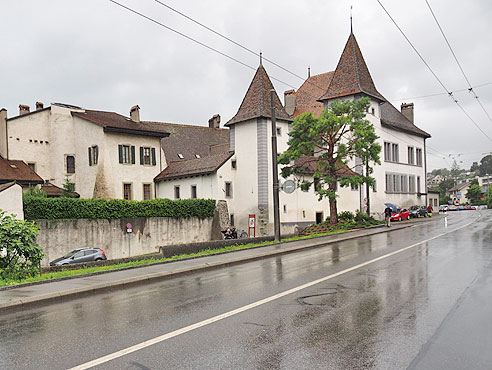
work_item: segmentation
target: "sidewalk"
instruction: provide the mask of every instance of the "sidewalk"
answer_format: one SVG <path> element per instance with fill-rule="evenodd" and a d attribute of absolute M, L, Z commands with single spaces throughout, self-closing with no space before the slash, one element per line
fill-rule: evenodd
<path fill-rule="evenodd" d="M 41 284 L 29 284 L 17 287 L 5 289 L 0 289 L 0 311 L 17 309 L 37 304 L 45 304 L 118 288 L 150 282 L 176 275 L 195 272 L 246 262 L 260 259 L 272 256 L 304 250 L 328 244 L 386 232 L 394 231 L 413 226 L 415 222 L 406 222 L 402 224 L 393 224 L 391 228 L 381 226 L 308 239 L 285 242 L 236 251 L 172 261 L 163 262 L 122 270 L 65 279 L 47 281 Z"/>

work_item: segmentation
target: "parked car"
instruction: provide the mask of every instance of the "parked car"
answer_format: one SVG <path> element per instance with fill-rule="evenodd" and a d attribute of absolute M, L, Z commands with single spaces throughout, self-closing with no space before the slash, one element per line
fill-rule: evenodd
<path fill-rule="evenodd" d="M 426 217 L 428 216 L 427 211 L 425 206 L 421 206 L 416 205 L 409 207 L 410 217 L 411 218 Z"/>
<path fill-rule="evenodd" d="M 81 249 L 76 249 L 72 251 L 64 256 L 56 259 L 50 262 L 50 266 L 57 266 L 77 263 L 97 261 L 102 260 L 106 260 L 107 258 L 104 251 L 98 248 L 83 248 Z"/>
<path fill-rule="evenodd" d="M 410 215 L 410 214 L 409 210 L 405 209 L 401 209 L 397 211 L 399 212 L 393 212 L 391 218 L 392 221 L 399 221 L 409 219 Z"/>
<path fill-rule="evenodd" d="M 439 212 L 447 212 L 449 207 L 448 205 L 440 205 L 439 210 Z"/>

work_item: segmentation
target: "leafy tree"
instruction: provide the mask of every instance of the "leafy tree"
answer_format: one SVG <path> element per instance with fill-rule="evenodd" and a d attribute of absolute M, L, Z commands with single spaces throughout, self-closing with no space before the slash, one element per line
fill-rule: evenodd
<path fill-rule="evenodd" d="M 66 176 L 65 181 L 63 185 L 63 191 L 64 189 L 62 196 L 65 197 L 75 197 L 74 190 L 75 192 L 75 185 L 68 176 Z"/>
<path fill-rule="evenodd" d="M 480 201 L 481 199 L 481 187 L 480 187 L 477 179 L 474 179 L 471 183 L 466 194 L 466 196 L 470 202 L 471 203 L 476 203 Z"/>
<path fill-rule="evenodd" d="M 303 113 L 294 120 L 292 130 L 289 134 L 288 148 L 279 158 L 279 163 L 285 165 L 280 172 L 284 178 L 291 176 L 303 176 L 310 171 L 315 181 L 303 180 L 300 186 L 305 191 L 315 182 L 315 190 L 320 200 L 325 197 L 329 198 L 330 210 L 330 223 L 335 225 L 338 221 L 337 208 L 337 181 L 341 186 L 360 185 L 366 182 L 373 186 L 374 180 L 369 173 L 365 176 L 348 171 L 343 171 L 351 160 L 358 156 L 364 164 L 372 162 L 380 164 L 379 154 L 382 148 L 376 141 L 378 137 L 371 123 L 365 119 L 366 111 L 370 104 L 369 99 L 366 97 L 352 101 L 335 101 L 329 104 L 317 119 L 312 113 Z"/>
<path fill-rule="evenodd" d="M 487 155 L 481 159 L 479 171 L 479 174 L 482 176 L 489 174 L 492 174 L 492 155 Z"/>
<path fill-rule="evenodd" d="M 488 208 L 492 208 L 492 184 L 487 190 L 485 197 Z"/>
<path fill-rule="evenodd" d="M 470 168 L 470 172 L 474 172 L 479 171 L 480 167 L 478 163 L 479 162 L 473 162 Z"/>
<path fill-rule="evenodd" d="M 4 279 L 19 280 L 35 275 L 39 273 L 39 264 L 44 256 L 41 248 L 36 244 L 35 240 L 39 230 L 37 226 L 32 222 L 28 222 L 23 220 L 18 220 L 11 216 L 0 210 L 0 278 Z"/>
<path fill-rule="evenodd" d="M 456 183 L 454 179 L 452 178 L 446 178 L 439 184 L 439 188 L 442 197 L 445 195 L 448 190 L 455 186 Z"/>
<path fill-rule="evenodd" d="M 23 193 L 23 197 L 35 197 L 46 198 L 47 196 L 46 192 L 40 188 L 30 185 L 27 191 Z"/>

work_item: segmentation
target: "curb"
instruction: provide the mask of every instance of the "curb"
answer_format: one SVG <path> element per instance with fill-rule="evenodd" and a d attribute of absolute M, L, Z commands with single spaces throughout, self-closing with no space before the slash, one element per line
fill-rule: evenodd
<path fill-rule="evenodd" d="M 199 271 L 204 271 L 267 258 L 272 256 L 298 252 L 352 239 L 405 229 L 414 226 L 414 224 L 410 224 L 388 229 L 379 226 L 374 230 L 364 235 L 354 236 L 350 235 L 354 230 L 339 234 L 350 234 L 345 237 L 340 239 L 323 241 L 310 245 L 293 247 L 289 249 L 272 250 L 254 255 L 235 258 L 225 261 L 220 261 L 209 263 L 205 263 L 199 266 L 189 267 L 168 271 L 148 274 L 120 280 L 113 282 L 103 283 L 87 287 L 76 288 L 29 297 L 16 299 L 4 303 L 0 303 L 0 311 L 4 311 L 21 307 L 22 308 L 36 304 L 46 304 L 70 298 L 80 297 L 92 293 L 101 292 L 116 289 L 120 289 L 132 285 L 137 285 L 147 282 L 160 280 L 170 276 L 175 276 L 182 275 Z M 217 255 L 232 253 L 238 251 L 228 251 L 202 256 L 193 257 L 172 261 L 165 261 L 152 264 L 153 265 L 161 264 Z M 300 241 L 298 240 L 269 244 L 268 247 L 283 244 L 287 244 Z M 136 268 L 144 266 L 138 266 L 136 267 L 124 268 L 116 270 L 104 271 L 104 273 Z M 99 275 L 101 273 L 91 273 L 69 278 Z M 18 288 L 34 285 L 38 282 L 14 286 Z M 43 283 L 47 283 L 55 281 L 68 280 L 66 277 L 60 279 L 44 281 Z M 325 238 L 328 236 L 319 236 L 311 239 L 318 239 Z M 263 246 L 248 248 L 249 249 L 263 248 Z"/>

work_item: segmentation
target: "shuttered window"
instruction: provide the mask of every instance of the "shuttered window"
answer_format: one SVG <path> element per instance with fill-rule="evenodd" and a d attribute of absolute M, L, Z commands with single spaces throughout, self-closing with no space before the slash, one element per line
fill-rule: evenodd
<path fill-rule="evenodd" d="M 135 164 L 135 146 L 125 145 L 118 145 L 119 157 L 119 163 L 128 164 Z"/>

